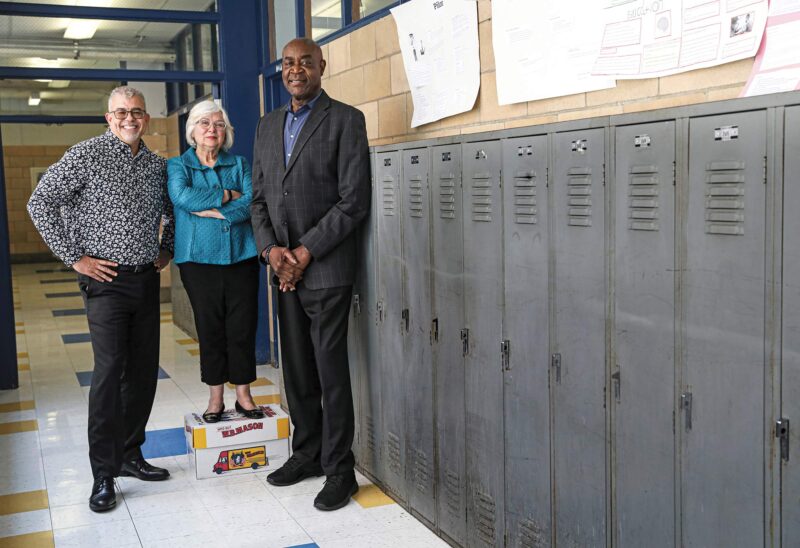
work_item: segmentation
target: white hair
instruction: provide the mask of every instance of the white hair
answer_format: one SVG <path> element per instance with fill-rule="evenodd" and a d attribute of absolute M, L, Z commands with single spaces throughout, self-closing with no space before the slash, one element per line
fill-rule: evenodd
<path fill-rule="evenodd" d="M 137 89 L 130 86 L 118 86 L 111 91 L 109 96 L 108 103 L 108 110 L 111 111 L 111 104 L 114 96 L 119 95 L 123 96 L 129 99 L 136 97 L 140 98 L 145 109 L 146 110 L 145 98 L 142 92 Z"/>
<path fill-rule="evenodd" d="M 232 146 L 234 141 L 234 129 L 225 110 L 215 102 L 211 100 L 207 100 L 199 103 L 192 108 L 189 113 L 186 124 L 185 135 L 187 143 L 192 147 L 196 148 L 197 144 L 193 136 L 193 132 L 200 119 L 218 112 L 222 114 L 223 119 L 226 124 L 225 139 L 221 146 L 222 150 L 228 151 Z"/>

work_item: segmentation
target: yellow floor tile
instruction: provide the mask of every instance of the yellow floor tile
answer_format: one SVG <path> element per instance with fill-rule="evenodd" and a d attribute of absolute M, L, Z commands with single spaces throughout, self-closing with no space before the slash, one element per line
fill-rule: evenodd
<path fill-rule="evenodd" d="M 49 508 L 47 492 L 43 490 L 24 492 L 0 496 L 0 515 L 5 515 L 17 513 L 41 510 Z"/>
<path fill-rule="evenodd" d="M 253 400 L 257 405 L 272 404 L 280 404 L 280 394 L 274 394 L 272 395 L 267 395 L 253 396 Z"/>
<path fill-rule="evenodd" d="M 197 344 L 197 341 L 193 339 L 189 338 L 187 339 L 180 339 L 176 340 L 177 343 L 181 345 L 186 345 Z"/>
<path fill-rule="evenodd" d="M 26 400 L 28 401 L 23 401 L 0 404 L 0 413 L 30 410 L 35 408 L 35 402 L 32 400 Z"/>
<path fill-rule="evenodd" d="M 18 327 L 22 327 L 24 326 L 24 322 L 15 322 L 15 326 Z"/>
<path fill-rule="evenodd" d="M 0 435 L 25 432 L 38 430 L 38 424 L 36 420 L 27 420 L 25 421 L 21 421 L 5 423 L 0 423 Z"/>
<path fill-rule="evenodd" d="M 0 548 L 52 548 L 54 545 L 53 534 L 51 530 L 23 535 L 0 538 Z"/>
<path fill-rule="evenodd" d="M 170 318 L 162 318 L 160 323 L 172 323 L 172 319 Z"/>
<path fill-rule="evenodd" d="M 170 311 L 162 311 L 160 312 L 161 316 L 173 315 L 172 314 L 172 312 Z"/>
<path fill-rule="evenodd" d="M 29 356 L 27 352 L 18 352 L 17 354 L 17 358 L 28 358 Z"/>
<path fill-rule="evenodd" d="M 268 379 L 264 378 L 263 378 L 258 378 L 250 384 L 251 387 L 270 386 L 274 384 Z M 227 383 L 228 388 L 234 388 L 234 385 L 230 383 Z"/>
<path fill-rule="evenodd" d="M 30 371 L 30 365 L 26 363 L 22 364 L 19 364 L 18 367 L 18 371 Z"/>
<path fill-rule="evenodd" d="M 359 490 L 352 498 L 360 505 L 364 508 L 370 508 L 392 504 L 395 504 L 395 501 L 385 494 L 375 485 L 371 484 L 372 485 L 359 486 Z"/>
<path fill-rule="evenodd" d="M 25 334 L 25 329 L 15 330 L 15 334 L 19 335 L 21 334 Z"/>
<path fill-rule="evenodd" d="M 187 349 L 187 351 L 190 355 L 194 356 L 198 356 L 200 354 L 200 350 L 198 349 Z"/>

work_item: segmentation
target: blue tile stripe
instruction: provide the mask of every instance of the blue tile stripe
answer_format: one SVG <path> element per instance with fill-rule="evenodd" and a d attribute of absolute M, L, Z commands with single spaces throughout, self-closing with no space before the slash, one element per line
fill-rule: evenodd
<path fill-rule="evenodd" d="M 74 292 L 69 292 L 49 293 L 45 293 L 45 298 L 53 298 L 74 297 L 78 297 L 82 295 L 79 290 Z"/>
<path fill-rule="evenodd" d="M 84 387 L 91 386 L 93 371 L 82 371 L 75 373 L 80 386 Z M 159 367 L 158 372 L 158 379 L 169 379 L 170 377 L 165 370 Z"/>
<path fill-rule="evenodd" d="M 183 455 L 187 453 L 186 439 L 183 428 L 173 428 L 169 429 L 146 431 L 146 439 L 141 448 L 143 456 L 146 459 Z"/>
<path fill-rule="evenodd" d="M 39 273 L 44 273 L 65 272 L 74 272 L 74 270 L 70 268 L 64 267 L 60 267 L 62 268 L 40 269 L 39 269 L 34 272 Z"/>
<path fill-rule="evenodd" d="M 65 344 L 71 344 L 80 343 L 91 342 L 91 337 L 89 333 L 78 333 L 76 334 L 62 334 L 62 339 Z"/>
<path fill-rule="evenodd" d="M 308 544 L 296 545 L 290 546 L 285 548 L 319 548 L 319 546 L 315 543 L 306 543 Z"/>
<path fill-rule="evenodd" d="M 82 308 L 80 309 L 68 309 L 52 310 L 52 314 L 54 317 L 73 316 L 77 316 L 86 315 L 86 310 Z"/>
<path fill-rule="evenodd" d="M 50 284 L 61 283 L 76 282 L 76 278 L 62 278 L 58 279 L 54 279 L 40 280 L 40 284 Z"/>

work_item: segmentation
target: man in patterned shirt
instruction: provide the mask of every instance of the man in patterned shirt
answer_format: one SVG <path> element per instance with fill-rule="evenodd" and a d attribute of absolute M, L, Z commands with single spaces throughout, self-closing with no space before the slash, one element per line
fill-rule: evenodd
<path fill-rule="evenodd" d="M 123 85 L 111 91 L 105 116 L 109 126 L 108 132 L 72 146 L 60 160 L 46 171 L 28 203 L 28 211 L 37 229 L 54 254 L 78 273 L 78 283 L 85 304 L 94 355 L 94 368 L 90 393 L 88 422 L 89 456 L 94 478 L 89 504 L 91 511 L 102 512 L 116 507 L 114 477 L 122 475 L 152 481 L 168 479 L 169 471 L 151 465 L 144 460 L 141 449 L 157 386 L 160 324 L 159 297 L 159 272 L 168 265 L 173 252 L 174 232 L 172 206 L 167 193 L 165 160 L 149 150 L 141 140 L 149 121 L 142 92 Z M 163 220 L 163 233 L 159 243 L 159 231 Z"/>

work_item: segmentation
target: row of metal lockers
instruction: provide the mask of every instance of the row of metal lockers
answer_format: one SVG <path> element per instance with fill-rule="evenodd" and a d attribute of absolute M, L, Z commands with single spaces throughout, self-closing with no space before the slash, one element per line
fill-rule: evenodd
<path fill-rule="evenodd" d="M 542 127 L 378 148 L 373 151 L 373 213 L 362 234 L 363 251 L 351 315 L 350 348 L 358 427 L 356 451 L 360 467 L 451 544 L 463 546 L 669 546 L 736 547 L 800 545 L 800 259 L 800 165 L 800 110 L 798 94 L 784 95 Z"/>

